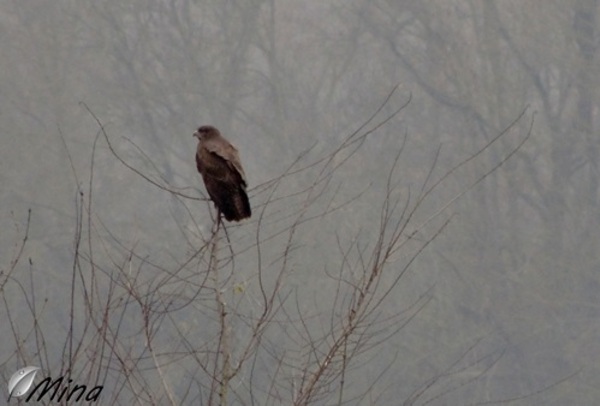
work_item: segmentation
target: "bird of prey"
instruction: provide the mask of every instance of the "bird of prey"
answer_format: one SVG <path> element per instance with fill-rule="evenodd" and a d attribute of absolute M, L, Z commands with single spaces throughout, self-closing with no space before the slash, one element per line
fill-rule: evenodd
<path fill-rule="evenodd" d="M 223 214 L 227 221 L 238 221 L 251 216 L 251 210 L 246 190 L 247 185 L 244 171 L 242 167 L 237 149 L 220 134 L 219 130 L 212 126 L 201 126 L 193 135 L 199 139 L 196 156 L 197 169 L 202 176 L 205 186 L 210 197 L 219 212 Z"/>

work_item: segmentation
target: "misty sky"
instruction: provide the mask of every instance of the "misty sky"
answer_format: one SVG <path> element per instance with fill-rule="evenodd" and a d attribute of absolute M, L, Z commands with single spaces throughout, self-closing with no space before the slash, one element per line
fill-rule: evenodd
<path fill-rule="evenodd" d="M 535 1 L 247 1 L 37 1 L 7 1 L 0 4 L 0 202 L 1 323 L 5 327 L 0 352 L 4 380 L 23 365 L 38 365 L 55 376 L 64 371 L 69 333 L 86 345 L 71 362 L 80 380 L 101 379 L 105 404 L 129 404 L 143 398 L 146 404 L 210 404 L 211 381 L 207 370 L 219 330 L 216 291 L 222 291 L 232 319 L 229 328 L 234 361 L 244 365 L 232 381 L 229 404 L 291 404 L 299 399 L 303 368 L 310 372 L 341 330 L 359 286 L 372 272 L 377 250 L 401 223 L 398 251 L 382 262 L 374 302 L 382 300 L 366 321 L 344 384 L 334 373 L 311 404 L 408 404 L 461 405 L 514 399 L 514 405 L 593 405 L 600 399 L 599 285 L 598 142 L 600 109 L 599 4 L 598 0 L 546 1 L 543 8 Z M 211 288 L 209 244 L 214 213 L 195 165 L 195 129 L 204 124 L 216 125 L 239 150 L 248 180 L 253 218 L 228 229 L 219 242 L 219 289 Z M 263 290 L 274 292 L 279 306 L 245 364 L 243 345 L 253 339 L 251 324 L 262 314 Z M 121 353 L 131 355 L 132 380 L 126 381 L 116 352 L 90 362 L 106 341 L 106 330 Z M 106 329 L 83 327 L 87 320 L 106 320 Z M 149 346 L 143 322 L 151 319 L 153 346 Z M 418 198 L 440 179 L 439 185 L 422 201 Z"/>

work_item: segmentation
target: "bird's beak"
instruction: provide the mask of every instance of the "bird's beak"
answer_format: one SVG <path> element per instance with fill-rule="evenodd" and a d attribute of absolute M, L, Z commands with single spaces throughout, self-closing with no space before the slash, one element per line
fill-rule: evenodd
<path fill-rule="evenodd" d="M 193 137 L 199 137 L 199 135 L 197 131 L 195 133 L 194 131 Z"/>

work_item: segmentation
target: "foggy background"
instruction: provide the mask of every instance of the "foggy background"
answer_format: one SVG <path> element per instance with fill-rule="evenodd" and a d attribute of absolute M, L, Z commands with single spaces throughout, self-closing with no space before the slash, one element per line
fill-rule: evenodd
<path fill-rule="evenodd" d="M 502 354 L 500 360 L 477 381 L 431 404 L 467 404 L 531 395 L 513 404 L 592 405 L 600 399 L 599 281 L 598 132 L 600 98 L 598 1 L 592 0 L 552 1 L 398 1 L 188 1 L 180 0 L 34 1 L 0 2 L 0 269 L 8 268 L 30 207 L 33 216 L 25 258 L 13 276 L 27 286 L 34 280 L 39 303 L 46 300 L 42 317 L 48 348 L 63 348 L 64 342 L 52 342 L 53 332 L 64 334 L 79 186 L 87 186 L 97 124 L 80 102 L 84 102 L 101 121 L 122 158 L 145 173 L 159 173 L 170 184 L 192 195 L 205 192 L 194 163 L 196 127 L 212 123 L 238 148 L 251 188 L 279 175 L 302 151 L 312 146 L 315 155 L 339 143 L 373 113 L 397 83 L 399 87 L 386 111 L 397 109 L 412 95 L 408 107 L 367 141 L 354 162 L 342 168 L 342 196 L 348 197 L 367 189 L 361 199 L 321 224 L 344 237 L 357 236 L 367 244 L 374 238 L 368 226 L 378 219 L 382 185 L 405 133 L 407 145 L 401 160 L 402 191 L 420 187 L 441 144 L 437 177 L 490 141 L 529 105 L 522 124 L 480 163 L 488 168 L 524 134 L 535 111 L 532 137 L 505 165 L 450 207 L 451 223 L 412 266 L 388 305 L 400 311 L 406 298 L 430 291 L 431 301 L 401 332 L 384 342 L 359 374 L 377 375 L 390 357 L 398 357 L 369 397 L 356 404 L 395 404 L 429 378 L 443 373 L 472 345 L 471 358 Z M 107 230 L 159 264 L 186 255 L 191 247 L 179 244 L 177 224 L 186 216 L 180 204 L 118 163 L 100 138 L 96 147 L 93 194 L 94 216 Z M 328 296 L 325 271 L 337 267 L 335 235 L 315 228 L 302 230 L 293 276 L 287 281 L 300 298 L 315 299 L 311 312 L 319 313 L 319 297 Z M 439 197 L 442 204 L 485 170 L 476 165 L 448 182 Z M 3 288 L 2 324 L 26 307 L 21 290 Z M 4 377 L 20 367 L 11 356 L 16 343 L 3 332 L 0 356 Z M 201 201 L 190 205 L 200 228 L 210 230 L 209 205 Z M 24 317 L 16 327 L 26 333 L 32 321 Z M 421 221 L 436 211 L 433 204 Z"/>

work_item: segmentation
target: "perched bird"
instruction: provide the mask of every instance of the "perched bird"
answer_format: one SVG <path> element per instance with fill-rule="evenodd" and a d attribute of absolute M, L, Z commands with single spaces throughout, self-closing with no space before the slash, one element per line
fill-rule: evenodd
<path fill-rule="evenodd" d="M 238 221 L 251 216 L 251 210 L 246 190 L 247 185 L 244 171 L 242 167 L 237 149 L 220 134 L 219 130 L 212 126 L 201 126 L 193 135 L 199 139 L 196 156 L 197 168 L 201 175 L 208 193 L 219 212 L 223 214 L 227 221 Z"/>

